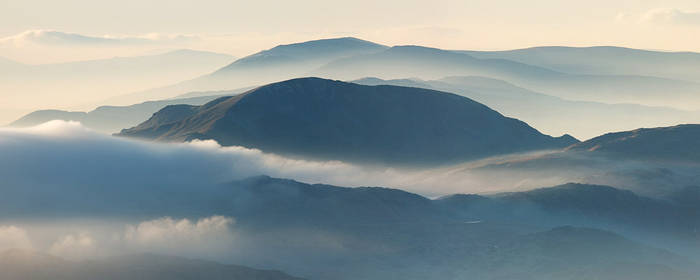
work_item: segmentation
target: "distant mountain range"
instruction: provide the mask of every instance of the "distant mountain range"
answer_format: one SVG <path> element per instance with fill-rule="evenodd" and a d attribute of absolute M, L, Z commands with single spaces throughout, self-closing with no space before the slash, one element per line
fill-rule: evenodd
<path fill-rule="evenodd" d="M 502 154 L 545 149 L 559 149 L 577 142 L 572 136 L 556 138 L 544 135 L 521 121 L 505 117 L 483 105 L 464 97 L 432 90 L 391 86 L 368 86 L 316 78 L 302 78 L 267 85 L 233 97 L 221 98 L 198 107 L 188 106 L 167 106 L 139 126 L 124 130 L 118 135 L 170 141 L 185 141 L 195 139 L 213 139 L 223 145 L 238 145 L 284 155 L 297 156 L 328 160 L 332 159 L 354 162 L 376 162 L 401 164 L 448 163 Z"/>
<path fill-rule="evenodd" d="M 455 76 L 434 80 L 404 79 L 384 80 L 377 78 L 363 78 L 352 82 L 369 85 L 393 85 L 426 88 L 450 92 L 464 96 L 486 105 L 505 115 L 522 120 L 544 132 L 550 134 L 559 135 L 569 133 L 579 138 L 586 139 L 601 135 L 613 131 L 619 131 L 651 126 L 667 126 L 682 123 L 695 123 L 700 122 L 700 111 L 686 111 L 663 107 L 654 107 L 632 104 L 608 104 L 596 102 L 572 101 L 532 91 L 501 80 L 486 77 L 474 76 Z"/>
<path fill-rule="evenodd" d="M 653 106 L 668 106 L 677 108 L 697 110 L 700 106 L 694 97 L 700 90 L 700 81 L 695 74 L 680 75 L 684 73 L 696 73 L 692 62 L 700 55 L 693 53 L 678 53 L 656 52 L 619 48 L 540 48 L 500 52 L 453 51 L 419 46 L 400 46 L 388 47 L 350 37 L 319 40 L 279 46 L 241 59 L 209 75 L 169 86 L 136 93 L 132 97 L 140 96 L 149 99 L 159 99 L 192 91 L 215 90 L 245 87 L 305 76 L 316 76 L 335 79 L 352 80 L 368 77 L 377 77 L 388 79 L 411 77 L 429 80 L 452 76 L 482 76 L 505 80 L 550 95 L 571 100 L 611 103 L 626 103 Z M 659 63 L 668 67 L 657 67 Z M 652 70 L 661 68 L 674 70 Z M 592 59 L 586 60 L 590 53 Z"/>
<path fill-rule="evenodd" d="M 199 92 L 195 94 L 197 97 L 191 97 L 161 100 L 157 101 L 149 101 L 137 104 L 126 106 L 101 106 L 89 112 L 66 111 L 60 110 L 41 110 L 30 113 L 11 123 L 9 125 L 13 127 L 28 127 L 38 125 L 53 120 L 76 121 L 88 128 L 105 133 L 114 133 L 118 132 L 122 129 L 135 126 L 152 116 L 156 112 L 166 106 L 179 104 L 200 105 L 208 102 L 225 95 L 234 95 L 241 92 L 233 91 Z"/>
<path fill-rule="evenodd" d="M 654 51 L 608 46 L 580 47 L 547 46 L 503 51 L 465 51 L 461 52 L 478 58 L 505 59 L 543 67 L 562 72 L 576 74 L 634 75 L 651 76 L 700 82 L 700 71 L 697 67 L 700 62 L 700 54 L 692 52 L 676 52 Z"/>
<path fill-rule="evenodd" d="M 560 72 L 545 68 L 504 59 L 482 59 L 459 52 L 416 46 L 396 46 L 377 53 L 336 60 L 310 73 L 315 76 L 349 80 L 370 76 L 384 78 L 392 78 L 415 77 L 423 79 L 436 79 L 448 76 L 484 76 L 513 82 L 536 91 L 571 100 L 611 103 L 630 103 L 653 106 L 669 106 L 678 108 L 695 109 L 700 108 L 700 102 L 695 98 L 700 90 L 700 83 L 649 76 L 630 75 L 576 74 Z"/>
<path fill-rule="evenodd" d="M 7 280 L 92 280 L 96 279 L 127 280 L 145 279 L 150 280 L 170 280 L 174 279 L 187 280 L 197 280 L 201 279 L 214 280 L 228 280 L 232 279 L 249 280 L 302 280 L 278 271 L 260 270 L 242 266 L 221 264 L 213 262 L 148 254 L 124 256 L 80 262 L 71 262 L 60 258 L 31 251 L 14 249 L 0 253 L 0 278 Z"/>
<path fill-rule="evenodd" d="M 595 137 L 611 131 L 620 131 L 649 126 L 665 126 L 686 123 L 700 122 L 700 111 L 686 111 L 662 107 L 653 107 L 631 104 L 607 104 L 595 102 L 571 101 L 529 90 L 501 80 L 477 76 L 455 76 L 436 80 L 402 79 L 386 80 L 370 77 L 352 81 L 363 85 L 390 85 L 431 89 L 459 94 L 484 104 L 504 115 L 522 120 L 545 133 L 555 135 L 570 134 L 585 139 Z M 36 125 L 55 119 L 80 122 L 86 127 L 108 133 L 118 132 L 122 129 L 135 126 L 140 123 L 165 106 L 178 104 L 201 105 L 218 97 L 242 93 L 255 87 L 249 87 L 237 90 L 192 92 L 180 95 L 175 98 L 148 102 L 127 106 L 101 106 L 89 113 L 58 110 L 39 110 L 26 115 L 10 124 L 10 126 L 23 127 Z"/>
<path fill-rule="evenodd" d="M 207 75 L 165 87 L 148 90 L 131 94 L 134 98 L 139 97 L 149 99 L 161 99 L 171 97 L 175 95 L 193 91 L 206 91 L 248 87 L 261 85 L 288 79 L 302 77 L 321 66 L 337 59 L 378 52 L 389 48 L 382 45 L 350 37 L 316 40 L 299 43 L 277 46 L 240 59 Z"/>

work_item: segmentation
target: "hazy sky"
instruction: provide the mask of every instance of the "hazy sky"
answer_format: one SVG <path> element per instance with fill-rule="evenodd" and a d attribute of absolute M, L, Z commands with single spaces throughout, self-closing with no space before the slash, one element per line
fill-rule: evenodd
<path fill-rule="evenodd" d="M 348 1 L 306 0 L 289 1 L 175 0 L 131 0 L 109 1 L 85 0 L 0 0 L 0 56 L 28 63 L 40 63 L 138 54 L 174 48 L 192 48 L 222 52 L 240 56 L 279 44 L 326 37 L 353 36 L 390 45 L 405 44 L 419 44 L 451 49 L 504 49 L 543 45 L 616 45 L 651 49 L 700 51 L 700 22 L 700 0 L 591 0 L 583 1 L 537 0 L 526 1 L 506 0 L 477 1 L 473 0 L 389 1 L 362 0 Z M 46 29 L 66 33 L 49 33 Z"/>

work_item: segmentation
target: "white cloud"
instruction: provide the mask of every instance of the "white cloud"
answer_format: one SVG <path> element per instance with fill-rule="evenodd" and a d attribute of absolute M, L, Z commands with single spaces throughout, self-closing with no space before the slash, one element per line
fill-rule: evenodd
<path fill-rule="evenodd" d="M 185 218 L 178 219 L 166 217 L 142 221 L 137 220 L 129 222 L 110 219 L 92 219 L 75 223 L 75 220 L 63 219 L 41 222 L 34 224 L 30 223 L 20 226 L 0 226 L 0 253 L 6 250 L 15 249 L 34 250 L 70 260 L 83 260 L 113 256 L 144 253 L 204 258 L 214 258 L 230 254 L 235 245 L 234 218 L 216 215 L 192 220 Z M 37 238 L 31 241 L 29 237 L 30 233 Z"/>
<path fill-rule="evenodd" d="M 32 243 L 27 233 L 24 229 L 14 226 L 0 226 L 0 251 L 11 249 L 33 249 Z"/>
<path fill-rule="evenodd" d="M 97 241 L 88 233 L 83 232 L 83 233 L 65 235 L 52 244 L 47 252 L 53 255 L 63 257 L 69 259 L 83 259 L 95 255 L 97 252 Z"/>
<path fill-rule="evenodd" d="M 68 46 L 109 46 L 132 45 L 140 45 L 163 44 L 180 43 L 198 40 L 198 37 L 193 35 L 171 34 L 163 34 L 153 33 L 141 35 L 107 35 L 95 36 L 51 30 L 28 30 L 18 34 L 2 38 L 0 38 L 0 43 L 10 43 L 19 46 L 24 46 L 30 43 L 40 45 L 59 46 L 63 45 Z"/>
<path fill-rule="evenodd" d="M 187 219 L 182 219 L 178 220 L 168 217 L 152 220 L 142 222 L 137 225 L 131 225 L 127 226 L 124 236 L 124 240 L 127 247 L 136 250 L 172 254 L 185 254 L 189 255 L 214 254 L 229 251 L 233 243 L 234 236 L 232 230 L 234 222 L 233 218 L 221 216 L 212 216 L 194 221 Z"/>
<path fill-rule="evenodd" d="M 671 8 L 661 8 L 657 9 L 653 9 L 641 14 L 625 13 L 620 13 L 615 17 L 618 22 L 665 25 L 700 25 L 700 11 L 686 10 Z"/>

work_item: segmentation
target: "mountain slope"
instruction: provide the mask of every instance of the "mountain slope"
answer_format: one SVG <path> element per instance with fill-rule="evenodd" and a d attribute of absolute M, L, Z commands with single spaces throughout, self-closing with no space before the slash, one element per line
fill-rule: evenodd
<path fill-rule="evenodd" d="M 584 151 L 608 154 L 617 157 L 633 159 L 662 160 L 700 162 L 700 147 L 698 144 L 700 140 L 700 125 L 694 124 L 687 124 L 670 127 L 645 128 L 622 132 L 611 133 L 603 135 L 575 145 L 569 148 L 570 151 Z"/>
<path fill-rule="evenodd" d="M 148 121 L 136 127 L 123 130 L 119 135 L 174 141 L 197 139 L 214 139 L 224 146 L 238 145 L 286 155 L 357 162 L 387 162 L 411 164 L 432 163 L 446 163 L 502 154 L 542 149 L 557 149 L 577 142 L 571 137 L 554 138 L 543 134 L 519 120 L 507 118 L 483 105 L 466 98 L 452 94 L 424 89 L 389 86 L 368 86 L 314 78 L 302 78 L 267 85 L 231 98 L 215 100 L 196 109 L 194 114 L 180 121 L 168 123 Z"/>

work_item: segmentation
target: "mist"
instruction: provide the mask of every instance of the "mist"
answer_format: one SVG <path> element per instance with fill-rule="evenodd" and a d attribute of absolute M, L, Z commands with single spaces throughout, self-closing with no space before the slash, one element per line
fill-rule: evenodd
<path fill-rule="evenodd" d="M 698 179 L 689 174 L 698 169 L 694 165 L 617 160 L 549 151 L 503 156 L 448 166 L 418 169 L 401 168 L 377 165 L 373 166 L 359 166 L 338 161 L 316 161 L 284 157 L 242 147 L 222 147 L 212 140 L 183 143 L 154 143 L 109 136 L 89 130 L 74 122 L 54 121 L 31 128 L 0 128 L 0 151 L 4 155 L 0 160 L 0 174 L 4 179 L 2 185 L 8 195 L 30 195 L 39 201 L 50 202 L 59 198 L 68 201 L 81 198 L 99 199 L 102 195 L 111 194 L 126 198 L 134 195 L 174 191 L 182 194 L 204 190 L 218 184 L 260 175 L 292 179 L 309 183 L 323 183 L 344 186 L 381 186 L 398 188 L 431 197 L 460 193 L 491 193 L 509 191 L 519 191 L 571 182 L 605 184 L 632 189 L 642 189 L 651 184 L 635 175 L 652 173 L 662 169 L 670 170 L 672 177 L 690 186 Z M 26 193 L 27 188 L 45 191 Z M 663 178 L 655 182 L 676 182 Z M 20 203 L 8 198 L 8 203 Z"/>

